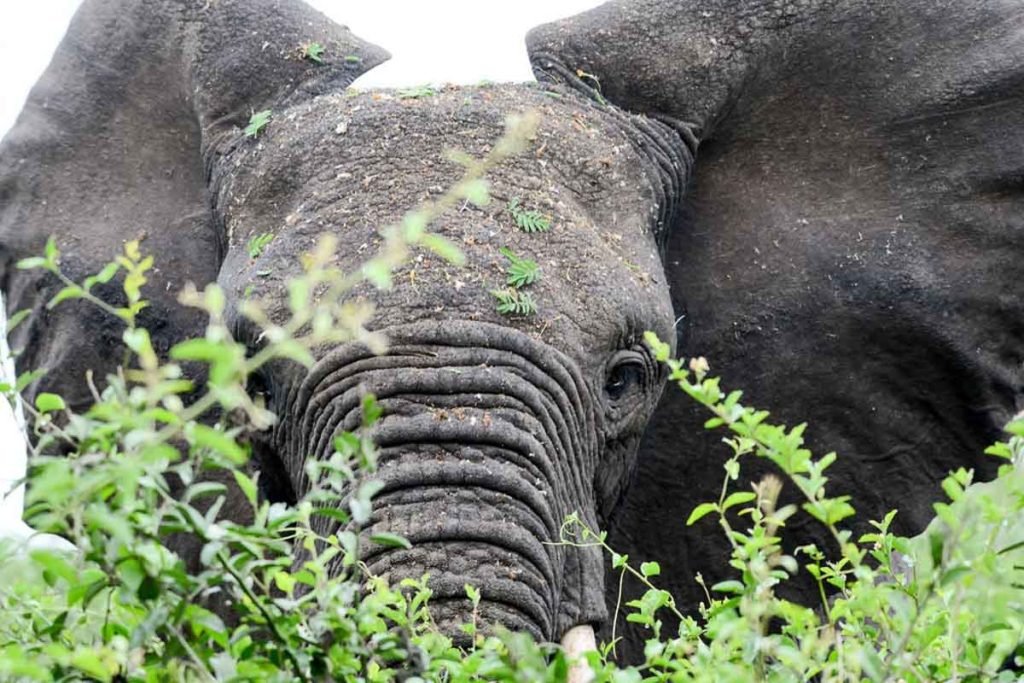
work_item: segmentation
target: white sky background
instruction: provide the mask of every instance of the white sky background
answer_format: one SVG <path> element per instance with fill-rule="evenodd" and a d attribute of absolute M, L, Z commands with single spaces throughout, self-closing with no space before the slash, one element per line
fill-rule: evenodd
<path fill-rule="evenodd" d="M 382 46 L 392 54 L 392 59 L 357 81 L 358 87 L 415 85 L 446 82 L 472 84 L 484 79 L 498 82 L 533 80 L 523 43 L 527 29 L 547 21 L 568 16 L 600 4 L 599 0 L 308 0 L 312 5 L 342 24 L 347 24 L 356 35 Z M 0 0 L 0 135 L 5 134 L 15 120 L 33 83 L 46 67 L 80 0 Z"/>

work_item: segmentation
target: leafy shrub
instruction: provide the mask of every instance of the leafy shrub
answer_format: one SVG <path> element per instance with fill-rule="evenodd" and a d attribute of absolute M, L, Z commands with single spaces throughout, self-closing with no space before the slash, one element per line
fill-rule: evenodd
<path fill-rule="evenodd" d="M 527 635 L 466 624 L 472 647 L 461 651 L 430 620 L 430 577 L 390 585 L 360 565 L 361 539 L 350 529 L 322 537 L 312 521 L 322 514 L 359 526 L 372 513 L 376 451 L 363 430 L 337 435 L 331 459 L 308 464 L 311 489 L 294 507 L 260 500 L 240 423 L 266 427 L 274 419 L 245 392 L 248 375 L 278 357 L 310 364 L 312 347 L 351 340 L 378 343 L 362 325 L 373 311 L 342 307 L 347 292 L 364 280 L 385 288 L 412 248 L 427 248 L 458 262 L 459 250 L 425 229 L 441 212 L 465 198 L 486 202 L 485 171 L 520 146 L 526 134 L 515 127 L 487 159 L 464 161 L 467 176 L 439 201 L 410 213 L 402 224 L 385 230 L 383 250 L 358 273 L 340 274 L 329 267 L 334 245 L 326 240 L 306 261 L 307 273 L 289 285 L 292 320 L 275 325 L 249 300 L 242 313 L 265 330 L 269 343 L 253 356 L 231 339 L 224 321 L 225 298 L 216 286 L 183 294 L 183 302 L 209 314 L 205 336 L 174 346 L 169 363 L 161 363 L 135 317 L 145 304 L 140 292 L 153 261 L 130 242 L 118 259 L 81 284 L 64 276 L 56 244 L 21 266 L 48 269 L 66 284 L 50 305 L 71 298 L 86 299 L 122 320 L 130 357 L 87 411 L 73 414 L 56 395 L 41 399 L 32 410 L 36 434 L 27 513 L 35 527 L 69 537 L 80 551 L 76 556 L 38 550 L 26 557 L 7 547 L 0 570 L 0 678 L 5 680 L 202 681 L 366 680 L 515 681 L 564 680 L 571 664 L 557 646 L 533 642 Z M 1023 545 L 1024 482 L 1018 466 L 1024 458 L 1024 418 L 1009 424 L 1010 439 L 989 449 L 1008 462 L 995 483 L 971 486 L 970 472 L 954 472 L 942 485 L 950 500 L 936 505 L 937 521 L 917 539 L 900 539 L 888 531 L 894 515 L 873 523 L 875 531 L 855 539 L 843 525 L 855 513 L 850 499 L 826 494 L 827 471 L 836 455 L 815 458 L 802 444 L 803 425 L 790 429 L 767 423 L 768 414 L 740 405 L 740 392 L 725 393 L 699 358 L 684 366 L 652 335 L 647 339 L 679 388 L 712 413 L 706 427 L 730 431 L 721 496 L 694 509 L 688 523 L 714 517 L 732 548 L 733 579 L 709 587 L 696 616 L 656 584 L 662 569 L 654 562 L 633 563 L 607 546 L 603 532 L 587 528 L 575 514 L 564 522 L 561 542 L 605 546 L 614 569 L 645 584 L 644 596 L 623 606 L 626 620 L 647 629 L 646 662 L 633 668 L 613 664 L 614 640 L 586 658 L 599 681 L 1014 680 L 1024 621 L 1018 569 Z M 742 464 L 753 457 L 770 460 L 805 499 L 801 507 L 826 527 L 840 552 L 835 558 L 810 545 L 784 554 L 779 537 L 796 507 L 778 505 L 782 479 L 768 476 L 747 491 L 739 487 Z M 821 588 L 822 603 L 814 608 L 778 598 L 777 587 L 802 571 L 810 572 Z M 211 381 L 187 406 L 183 396 L 194 389 L 180 371 L 183 361 L 206 363 Z M 201 545 L 199 568 L 189 571 L 167 540 L 187 533 Z M 92 295 L 91 287 L 121 275 L 128 304 L 118 309 Z M 250 520 L 226 519 L 227 481 L 238 487 Z M 364 427 L 376 421 L 380 411 L 370 397 L 363 404 Z M 383 533 L 372 541 L 403 547 L 405 539 Z M 229 606 L 233 619 L 225 623 L 214 606 Z M 22 389 L 34 375 L 25 375 L 7 391 Z M 479 592 L 467 586 L 467 601 L 479 602 Z"/>

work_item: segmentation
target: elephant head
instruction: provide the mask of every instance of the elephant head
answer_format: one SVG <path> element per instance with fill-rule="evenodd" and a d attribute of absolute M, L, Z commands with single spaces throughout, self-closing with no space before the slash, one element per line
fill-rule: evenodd
<path fill-rule="evenodd" d="M 538 79 L 557 81 L 666 122 L 699 146 L 691 187 L 667 247 L 666 270 L 676 311 L 686 316 L 681 355 L 706 357 L 725 387 L 742 388 L 749 404 L 772 410 L 778 422 L 808 422 L 807 441 L 815 451 L 840 453 L 829 474 L 831 491 L 853 495 L 861 529 L 896 508 L 895 532 L 911 535 L 926 527 L 946 473 L 959 467 L 974 468 L 978 479 L 994 475 L 997 463 L 981 454 L 1024 403 L 1024 237 L 1019 153 L 1024 127 L 1019 85 L 1024 74 L 1024 45 L 1020 40 L 1021 4 L 1012 2 L 830 1 L 614 0 L 591 11 L 534 29 L 526 40 Z M 680 523 L 697 503 L 717 498 L 724 450 L 716 435 L 701 436 L 703 416 L 675 392 L 666 392 L 641 446 L 634 482 L 613 522 L 608 542 L 621 553 L 658 560 L 678 601 L 696 606 L 704 595 L 691 578 L 699 571 L 710 583 L 727 577 L 728 545 L 716 534 Z M 795 546 L 811 541 L 830 547 L 808 518 L 794 518 L 783 537 Z M 808 603 L 817 599 L 810 580 L 787 587 Z M 764 471 L 754 466 L 747 474 L 756 479 Z"/>
<path fill-rule="evenodd" d="M 255 382 L 279 420 L 255 438 L 254 451 L 270 496 L 291 501 L 308 489 L 306 462 L 331 455 L 333 436 L 359 426 L 361 397 L 373 392 L 385 413 L 375 430 L 382 487 L 369 528 L 403 533 L 412 549 L 371 548 L 366 560 L 373 573 L 433 578 L 435 619 L 452 632 L 470 616 L 464 583 L 482 590 L 481 618 L 554 640 L 574 626 L 604 620 L 603 567 L 599 549 L 558 545 L 562 519 L 574 511 L 592 528 L 601 527 L 623 492 L 641 434 L 665 379 L 641 338 L 646 329 L 673 338 L 673 315 L 659 254 L 690 164 L 690 151 L 674 129 L 553 87 L 450 88 L 428 97 L 344 93 L 351 79 L 387 56 L 298 3 L 224 0 L 211 4 L 86 2 L 22 117 L 4 144 L 0 175 L 3 278 L 13 309 L 35 309 L 15 341 L 26 349 L 19 362 L 51 371 L 40 385 L 84 402 L 84 369 L 110 370 L 118 328 L 78 305 L 43 311 L 51 280 L 12 269 L 15 259 L 39 251 L 47 234 L 56 233 L 73 276 L 92 272 L 127 239 L 144 235 L 143 247 L 158 258 L 147 323 L 161 349 L 201 331 L 201 321 L 174 301 L 184 282 L 221 284 L 236 335 L 255 351 L 262 343 L 260 331 L 238 313 L 246 297 L 261 300 L 273 321 L 287 316 L 287 283 L 322 233 L 338 238 L 337 266 L 344 272 L 358 268 L 381 240 L 379 231 L 459 177 L 460 166 L 444 159 L 449 147 L 480 156 L 500 136 L 506 115 L 531 108 L 541 120 L 528 153 L 502 164 L 490 175 L 492 206 L 465 206 L 442 216 L 435 228 L 465 252 L 468 266 L 459 271 L 427 253 L 396 273 L 393 289 L 355 291 L 378 308 L 370 327 L 388 339 L 387 351 L 377 355 L 358 343 L 319 348 L 313 368 L 282 362 L 267 366 Z M 542 277 L 531 286 L 538 312 L 514 318 L 498 313 L 490 291 L 504 285 L 506 252 L 538 262 Z M 550 231 L 531 235 L 516 229 L 504 206 L 512 200 L 550 216 Z M 272 108 L 273 118 L 255 140 L 242 136 L 250 112 Z M 313 65 L 295 52 L 311 40 L 324 45 L 327 65 Z M 254 236 L 273 236 L 258 253 L 247 248 Z"/>
<path fill-rule="evenodd" d="M 359 426 L 361 395 L 373 392 L 385 413 L 373 436 L 381 451 L 378 476 L 383 483 L 371 527 L 400 533 L 413 543 L 412 550 L 371 550 L 366 560 L 372 572 L 401 576 L 431 575 L 437 618 L 454 626 L 469 617 L 463 585 L 471 582 L 483 591 L 482 617 L 552 639 L 576 624 L 602 621 L 605 614 L 600 551 L 555 546 L 564 516 L 575 511 L 595 529 L 619 498 L 640 436 L 665 379 L 641 339 L 645 329 L 670 337 L 673 318 L 657 250 L 663 173 L 645 145 L 656 145 L 639 124 L 560 90 L 547 92 L 519 85 L 481 89 L 450 88 L 428 98 L 401 98 L 383 93 L 325 95 L 290 107 L 256 144 L 240 144 L 219 160 L 214 209 L 228 238 L 219 277 L 231 303 L 250 295 L 286 310 L 288 278 L 301 274 L 300 256 L 327 230 L 340 240 L 337 266 L 352 273 L 380 241 L 379 227 L 400 222 L 402 214 L 459 177 L 460 166 L 443 160 L 445 149 L 455 146 L 479 157 L 500 136 L 506 114 L 526 108 L 540 113 L 540 123 L 529 153 L 500 165 L 490 175 L 491 192 L 498 201 L 483 209 L 467 205 L 438 219 L 437 232 L 458 244 L 467 257 L 467 267 L 455 270 L 438 257 L 422 254 L 395 275 L 396 285 L 388 292 L 356 291 L 378 308 L 371 327 L 388 339 L 388 350 L 378 356 L 362 345 L 323 349 L 311 371 L 295 364 L 272 366 L 259 380 L 279 423 L 256 446 L 268 469 L 288 473 L 287 487 L 299 494 L 306 488 L 305 460 L 330 456 L 334 435 Z M 538 310 L 532 315 L 511 318 L 498 312 L 490 291 L 504 284 L 504 251 L 538 262 L 542 275 L 530 288 Z M 516 229 L 505 204 L 512 200 L 550 215 L 550 231 L 530 234 Z M 253 235 L 276 235 L 255 260 L 245 248 Z M 256 347 L 260 331 L 240 322 L 238 336 Z"/>

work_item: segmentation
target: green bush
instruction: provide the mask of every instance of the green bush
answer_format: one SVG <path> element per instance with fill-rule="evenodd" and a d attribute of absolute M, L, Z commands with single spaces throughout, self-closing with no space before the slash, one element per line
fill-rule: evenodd
<path fill-rule="evenodd" d="M 307 260 L 307 273 L 290 285 L 292 320 L 274 325 L 252 301 L 241 312 L 265 330 L 269 343 L 253 356 L 231 338 L 224 321 L 224 296 L 216 286 L 183 294 L 183 303 L 199 307 L 210 316 L 205 336 L 180 343 L 162 363 L 136 319 L 151 262 L 132 242 L 112 264 L 80 284 L 65 277 L 56 245 L 20 266 L 48 269 L 66 285 L 51 303 L 84 298 L 122 320 L 129 357 L 88 410 L 75 415 L 54 395 L 41 396 L 32 410 L 35 432 L 27 516 L 36 528 L 65 536 L 80 550 L 74 555 L 6 548 L 0 566 L 0 680 L 246 681 L 341 680 L 535 681 L 564 680 L 571 664 L 556 645 L 535 643 L 526 635 L 466 624 L 473 646 L 462 651 L 436 629 L 430 617 L 430 577 L 393 586 L 365 571 L 358 534 L 348 530 L 323 537 L 311 522 L 322 514 L 355 526 L 368 520 L 373 505 L 376 450 L 363 431 L 337 435 L 330 460 L 309 464 L 312 489 L 294 507 L 259 500 L 241 424 L 268 425 L 275 419 L 244 391 L 249 374 L 276 358 L 312 363 L 311 348 L 330 342 L 378 342 L 363 326 L 373 311 L 344 304 L 347 292 L 364 280 L 385 288 L 411 249 L 426 247 L 458 262 L 458 249 L 425 229 L 441 212 L 462 199 L 486 202 L 485 170 L 516 150 L 525 135 L 519 126 L 484 160 L 463 159 L 467 175 L 441 201 L 410 213 L 402 225 L 387 229 L 382 252 L 357 273 L 338 273 L 329 266 L 334 245 L 326 240 Z M 713 514 L 732 550 L 733 579 L 708 587 L 697 616 L 656 585 L 662 568 L 653 562 L 634 563 L 606 546 L 605 536 L 572 516 L 564 522 L 561 543 L 605 546 L 615 570 L 643 582 L 647 593 L 619 610 L 648 633 L 644 664 L 632 668 L 613 664 L 615 640 L 587 657 L 596 681 L 852 681 L 1013 680 L 1024 623 L 1018 567 L 1024 542 L 1024 482 L 1018 466 L 1024 456 L 1024 419 L 1009 424 L 1010 439 L 989 449 L 1008 463 L 994 483 L 970 486 L 971 473 L 956 471 L 943 483 L 950 502 L 936 504 L 937 520 L 920 538 L 902 539 L 888 532 L 894 514 L 872 524 L 877 531 L 855 539 L 843 525 L 855 513 L 850 499 L 826 495 L 827 471 L 836 455 L 815 458 L 802 444 L 803 425 L 790 430 L 767 423 L 768 413 L 741 406 L 739 392 L 725 394 L 700 358 L 685 365 L 670 358 L 667 347 L 651 335 L 647 340 L 682 391 L 712 412 L 707 428 L 728 430 L 730 448 L 720 498 L 696 507 L 688 523 Z M 784 554 L 779 538 L 796 507 L 777 505 L 783 480 L 769 476 L 748 489 L 740 487 L 742 464 L 754 457 L 771 460 L 804 498 L 802 508 L 826 527 L 840 552 L 835 558 L 810 545 Z M 810 572 L 821 588 L 820 606 L 799 605 L 778 597 L 777 587 L 801 572 Z M 200 568 L 191 573 L 166 541 L 175 535 L 189 534 L 201 543 Z M 226 481 L 239 487 L 251 516 L 249 523 L 224 517 Z M 183 376 L 179 362 L 206 363 L 210 381 L 188 405 L 183 397 L 195 389 Z M 120 276 L 128 303 L 116 308 L 92 295 L 92 286 Z M 363 403 L 364 426 L 374 423 L 380 412 L 371 397 Z M 407 546 L 401 537 L 383 534 L 372 541 Z M 212 605 L 230 605 L 230 624 L 213 611 Z M 21 390 L 35 376 L 27 373 L 6 391 Z M 467 585 L 467 601 L 479 602 L 479 593 Z M 329 577 L 327 566 L 340 564 L 341 572 Z"/>

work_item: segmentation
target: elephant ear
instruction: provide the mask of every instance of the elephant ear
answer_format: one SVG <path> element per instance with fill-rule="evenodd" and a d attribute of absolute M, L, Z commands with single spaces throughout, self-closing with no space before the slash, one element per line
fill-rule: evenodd
<path fill-rule="evenodd" d="M 28 398 L 47 389 L 64 394 L 72 408 L 91 403 L 84 375 L 91 368 L 100 379 L 122 360 L 122 323 L 83 301 L 66 301 L 50 310 L 46 304 L 61 287 L 56 277 L 40 270 L 17 270 L 19 259 L 41 254 L 48 237 L 53 235 L 61 252 L 61 268 L 76 282 L 98 272 L 135 239 L 155 261 L 142 295 L 150 304 L 142 313 L 142 324 L 150 329 L 157 350 L 164 353 L 174 342 L 203 332 L 203 317 L 177 304 L 178 291 L 189 281 L 201 287 L 217 278 L 222 246 L 208 194 L 208 165 L 224 140 L 239 138 L 252 113 L 344 86 L 389 56 L 384 50 L 365 42 L 302 3 L 285 0 L 169 0 L 162 2 L 127 0 L 85 0 L 48 68 L 33 90 L 17 122 L 0 145 L 0 282 L 7 294 L 8 313 L 28 308 L 30 315 L 11 335 L 12 347 L 20 352 L 19 371 L 39 368 L 48 373 L 28 391 Z M 118 278 L 93 291 L 116 304 L 123 301 Z"/>
<path fill-rule="evenodd" d="M 753 70 L 778 48 L 785 46 L 791 31 L 813 14 L 812 10 L 784 11 L 771 2 L 734 3 L 717 0 L 613 0 L 584 13 L 533 28 L 525 38 L 531 62 L 538 80 L 567 82 L 624 108 L 673 123 L 691 146 L 708 136 L 742 88 Z"/>

